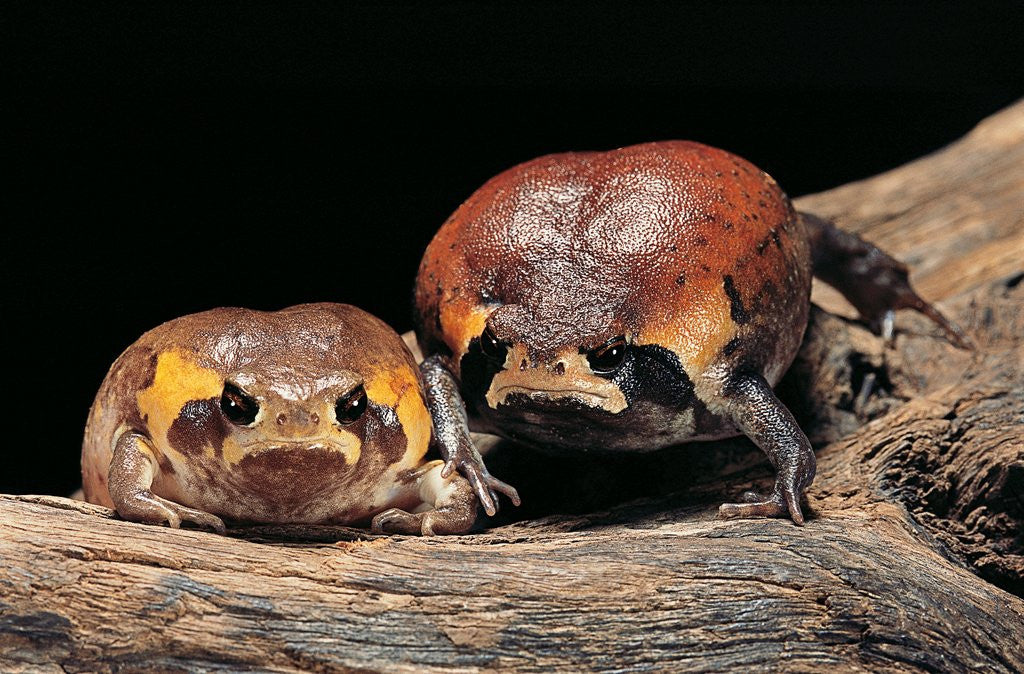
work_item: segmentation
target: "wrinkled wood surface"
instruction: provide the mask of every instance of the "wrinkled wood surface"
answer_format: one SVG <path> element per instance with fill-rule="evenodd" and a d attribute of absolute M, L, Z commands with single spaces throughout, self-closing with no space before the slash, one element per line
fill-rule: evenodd
<path fill-rule="evenodd" d="M 814 516 L 802 529 L 785 520 L 717 520 L 717 505 L 752 484 L 770 485 L 771 473 L 763 457 L 744 440 L 693 446 L 642 457 L 613 457 L 596 462 L 558 461 L 499 444 L 489 457 L 493 472 L 522 487 L 523 508 L 507 508 L 478 534 L 434 539 L 371 536 L 345 528 L 236 528 L 227 536 L 123 523 L 101 508 L 55 497 L 0 496 L 0 671 L 108 671 L 113 669 L 323 671 L 339 669 L 736 669 L 767 667 L 795 670 L 1024 670 L 1024 319 L 1024 102 L 986 121 L 967 137 L 943 151 L 878 177 L 798 200 L 799 207 L 836 218 L 909 262 L 920 290 L 965 327 L 980 346 L 973 354 L 952 348 L 923 318 L 901 312 L 894 347 L 886 347 L 857 323 L 816 310 L 804 349 L 780 389 L 819 449 L 819 475 L 807 497 Z M 829 309 L 843 313 L 842 301 L 819 289 L 814 296 Z M 865 377 L 877 382 L 871 398 L 857 399 Z"/>

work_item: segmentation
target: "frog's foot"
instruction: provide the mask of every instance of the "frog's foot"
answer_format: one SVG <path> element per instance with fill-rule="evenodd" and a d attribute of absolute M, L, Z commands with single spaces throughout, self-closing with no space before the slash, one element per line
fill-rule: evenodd
<path fill-rule="evenodd" d="M 389 509 L 375 516 L 370 526 L 374 532 L 413 535 L 438 535 L 462 533 L 469 529 L 475 521 L 477 512 L 477 500 L 469 481 L 457 474 L 449 477 L 444 476 L 441 462 L 433 462 L 420 472 L 416 480 L 419 496 L 424 501 L 417 512 L 412 513 L 396 508 Z"/>
<path fill-rule="evenodd" d="M 519 506 L 521 501 L 516 489 L 491 475 L 485 465 L 482 458 L 470 443 L 468 450 L 462 449 L 456 451 L 445 464 L 441 476 L 447 478 L 457 471 L 467 479 L 485 511 L 490 517 L 497 513 L 499 501 L 496 493 L 501 493 L 508 497 L 515 506 Z"/>
<path fill-rule="evenodd" d="M 119 515 L 126 520 L 156 524 L 166 523 L 173 528 L 178 528 L 184 520 L 223 534 L 226 530 L 223 521 L 214 515 L 178 504 L 153 494 L 151 489 L 157 468 L 157 461 L 148 439 L 142 433 L 126 432 L 116 442 L 109 470 L 108 491 Z"/>
<path fill-rule="evenodd" d="M 801 495 L 813 481 L 816 471 L 816 459 L 809 442 L 790 412 L 777 398 L 765 379 L 757 374 L 745 373 L 731 376 L 723 391 L 733 423 L 765 452 L 777 472 L 775 487 L 770 496 L 764 497 L 749 492 L 742 497 L 743 503 L 721 505 L 720 514 L 725 517 L 776 516 L 789 515 L 796 524 L 803 525 L 804 519 L 800 504 Z"/>
<path fill-rule="evenodd" d="M 730 503 L 722 504 L 719 508 L 719 515 L 724 518 L 775 517 L 790 516 L 795 524 L 801 525 L 805 522 L 800 505 L 798 496 L 792 492 L 785 494 L 777 491 L 766 497 L 756 492 L 745 492 L 740 498 L 741 503 Z"/>
<path fill-rule="evenodd" d="M 800 213 L 800 217 L 807 230 L 811 243 L 815 275 L 841 292 L 867 321 L 875 331 L 891 337 L 893 311 L 901 309 L 912 309 L 926 316 L 940 327 L 950 342 L 961 348 L 972 348 L 971 342 L 959 327 L 944 316 L 932 305 L 919 296 L 910 284 L 906 265 L 893 258 L 874 245 L 853 234 L 836 228 L 831 222 L 807 213 Z"/>
<path fill-rule="evenodd" d="M 499 501 L 498 492 L 505 495 L 518 507 L 521 501 L 516 489 L 491 475 L 488 471 L 480 454 L 470 439 L 465 407 L 458 390 L 458 384 L 446 365 L 443 358 L 435 355 L 423 361 L 421 368 L 425 384 L 427 402 L 436 431 L 435 435 L 441 455 L 446 460 L 441 477 L 450 477 L 457 471 L 468 480 L 481 505 L 490 517 L 497 513 Z"/>
<path fill-rule="evenodd" d="M 371 523 L 371 528 L 374 533 L 387 534 L 396 534 L 417 535 L 423 533 L 423 520 L 425 513 L 412 513 L 396 508 L 391 508 L 374 516 Z"/>
<path fill-rule="evenodd" d="M 203 528 L 207 528 L 221 534 L 225 533 L 226 529 L 222 520 L 218 517 L 206 512 L 181 505 L 155 495 L 146 489 L 117 502 L 117 512 L 123 519 L 153 524 L 161 524 L 165 522 L 172 528 L 180 528 L 182 522 L 190 522 Z"/>
<path fill-rule="evenodd" d="M 394 508 L 383 512 L 374 517 L 372 521 L 372 530 L 376 533 L 432 536 L 453 533 L 461 533 L 461 529 L 451 530 L 451 523 L 443 516 L 439 517 L 437 511 L 411 513 Z"/>

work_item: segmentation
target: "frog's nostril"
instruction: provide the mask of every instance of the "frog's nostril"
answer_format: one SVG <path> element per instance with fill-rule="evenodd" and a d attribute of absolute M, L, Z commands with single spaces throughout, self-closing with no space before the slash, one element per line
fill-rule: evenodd
<path fill-rule="evenodd" d="M 522 359 L 520 365 L 520 369 L 521 371 L 525 371 L 528 367 L 526 359 Z"/>
<path fill-rule="evenodd" d="M 315 425 L 319 424 L 320 418 L 319 420 L 319 416 L 315 413 L 311 413 L 310 418 L 311 424 Z"/>
<path fill-rule="evenodd" d="M 283 425 L 287 422 L 287 418 L 285 414 L 283 413 L 279 413 L 276 418 L 276 421 L 278 425 Z"/>
<path fill-rule="evenodd" d="M 563 362 L 559 361 L 554 368 L 554 373 L 557 375 L 563 375 L 565 372 L 565 366 Z"/>

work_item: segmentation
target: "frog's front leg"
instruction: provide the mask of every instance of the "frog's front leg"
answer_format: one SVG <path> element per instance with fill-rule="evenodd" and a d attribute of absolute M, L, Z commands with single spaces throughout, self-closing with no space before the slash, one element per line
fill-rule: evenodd
<path fill-rule="evenodd" d="M 722 390 L 729 416 L 737 427 L 765 452 L 776 471 L 776 482 L 771 495 L 763 496 L 749 492 L 743 496 L 743 503 L 722 504 L 719 511 L 722 517 L 777 516 L 789 515 L 796 524 L 803 524 L 804 520 L 800 504 L 801 495 L 814 479 L 816 468 L 816 460 L 810 443 L 790 412 L 777 398 L 765 379 L 758 374 L 741 374 L 731 376 Z"/>
<path fill-rule="evenodd" d="M 115 445 L 109 471 L 109 493 L 119 515 L 126 520 L 157 524 L 167 522 L 171 528 L 178 528 L 183 520 L 224 533 L 225 525 L 220 518 L 209 513 L 183 506 L 153 494 L 151 488 L 158 469 L 158 463 L 147 438 L 136 432 L 126 432 L 121 435 Z"/>
<path fill-rule="evenodd" d="M 458 384 L 441 357 L 435 354 L 422 362 L 421 369 L 424 379 L 427 405 L 433 420 L 439 450 L 446 462 L 441 477 L 448 477 L 456 470 L 462 473 L 470 483 L 486 513 L 492 516 L 496 513 L 498 505 L 497 491 L 504 494 L 517 506 L 521 503 L 516 489 L 491 475 L 487 469 L 481 456 L 470 439 L 467 416 L 464 403 L 459 392 Z"/>
<path fill-rule="evenodd" d="M 842 293 L 875 330 L 891 339 L 893 311 L 906 308 L 918 311 L 938 325 L 952 343 L 961 348 L 971 348 L 970 341 L 958 326 L 946 318 L 932 305 L 919 296 L 910 284 L 906 265 L 890 256 L 873 244 L 853 234 L 837 228 L 829 221 L 807 213 L 800 213 L 799 216 L 807 231 L 811 246 L 814 275 Z"/>
<path fill-rule="evenodd" d="M 477 501 L 470 483 L 459 474 L 448 476 L 443 475 L 444 461 L 433 461 L 420 468 L 411 478 L 423 505 L 422 510 L 412 513 L 396 508 L 389 509 L 375 516 L 372 521 L 372 528 L 374 532 L 416 535 L 439 535 L 463 533 L 474 524 L 477 513 Z"/>

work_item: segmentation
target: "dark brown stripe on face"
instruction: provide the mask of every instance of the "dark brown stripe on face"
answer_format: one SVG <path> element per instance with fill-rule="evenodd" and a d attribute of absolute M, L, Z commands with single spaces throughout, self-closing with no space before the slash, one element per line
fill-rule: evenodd
<path fill-rule="evenodd" d="M 734 280 L 730 274 L 724 277 L 724 289 L 730 301 L 730 314 L 733 321 L 741 326 L 750 320 L 750 316 L 744 307 L 739 293 L 734 284 Z"/>
<path fill-rule="evenodd" d="M 361 446 L 360 456 L 355 465 L 346 468 L 345 479 L 350 484 L 370 484 L 390 466 L 399 462 L 406 453 L 408 439 L 393 409 L 370 401 L 366 412 L 359 421 L 346 427 L 346 430 L 353 433 L 360 438 Z"/>
<path fill-rule="evenodd" d="M 382 405 L 371 402 L 369 408 L 367 416 L 367 425 L 364 435 L 364 451 L 367 446 L 372 446 L 372 452 L 384 467 L 396 463 L 405 455 L 408 439 L 405 430 L 398 421 L 395 411 Z"/>
<path fill-rule="evenodd" d="M 220 455 L 224 440 L 228 432 L 225 421 L 220 411 L 218 397 L 204 400 L 194 400 L 186 402 L 167 433 L 168 443 L 175 449 L 184 454 L 199 454 L 208 443 Z"/>

